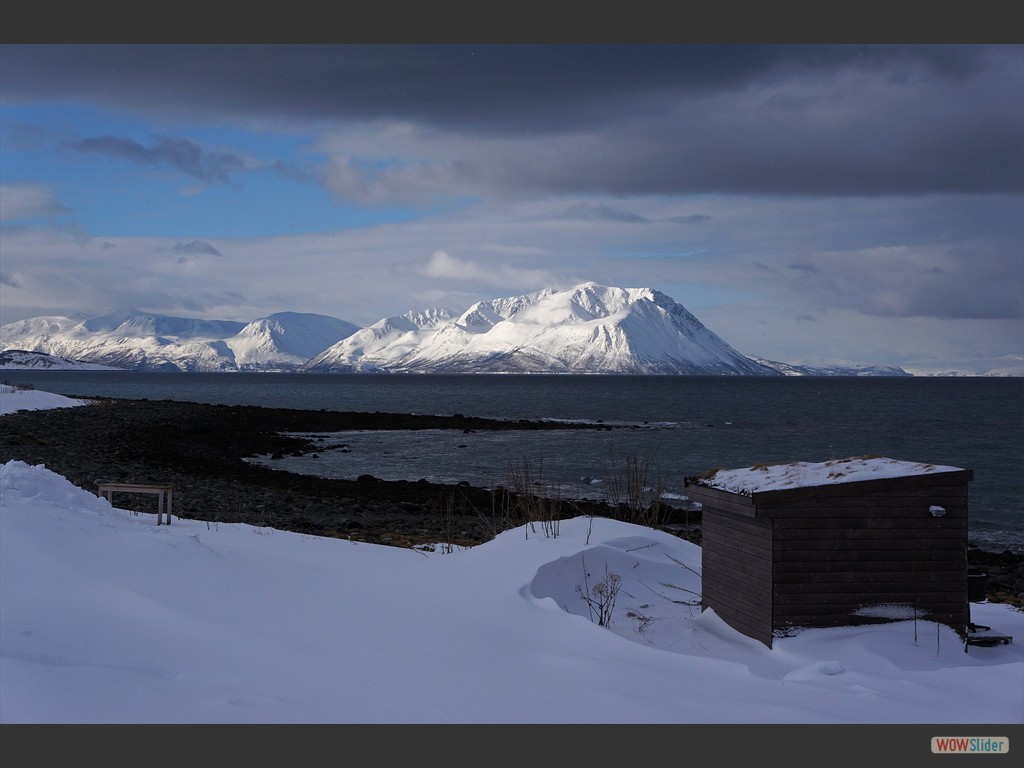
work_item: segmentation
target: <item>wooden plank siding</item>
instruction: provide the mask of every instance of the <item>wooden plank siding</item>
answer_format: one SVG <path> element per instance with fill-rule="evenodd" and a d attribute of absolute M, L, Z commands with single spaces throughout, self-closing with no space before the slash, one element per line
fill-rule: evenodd
<path fill-rule="evenodd" d="M 786 517 L 797 517 L 803 512 L 809 514 L 820 514 L 826 507 L 831 514 L 840 515 L 847 509 L 851 515 L 858 508 L 869 504 L 884 509 L 898 509 L 921 499 L 923 493 L 912 493 L 905 491 L 899 493 L 887 494 L 881 492 L 865 493 L 856 492 L 853 484 L 849 484 L 851 489 L 846 495 L 822 494 L 807 495 L 787 501 L 764 498 L 765 494 L 757 494 L 756 516 L 764 518 L 774 517 L 778 510 Z M 933 489 L 927 493 L 928 504 L 951 505 L 965 505 L 964 489 L 942 487 Z"/>
<path fill-rule="evenodd" d="M 702 503 L 702 608 L 712 608 L 732 627 L 771 646 L 773 637 L 788 635 L 802 628 L 854 625 L 914 618 L 948 624 L 965 637 L 969 618 L 967 579 L 968 482 L 974 478 L 971 469 L 932 475 L 919 475 L 742 494 L 697 485 L 688 487 L 689 499 Z M 928 511 L 934 505 L 944 507 L 944 514 L 937 518 Z"/>
<path fill-rule="evenodd" d="M 730 512 L 736 515 L 746 517 L 754 517 L 756 512 L 751 497 L 733 493 L 710 487 L 698 485 L 686 485 L 688 498 L 693 501 L 700 502 L 705 507 L 712 506 L 716 511 L 725 512 Z"/>
<path fill-rule="evenodd" d="M 770 645 L 773 630 L 772 613 L 772 547 L 770 522 L 755 519 L 747 514 L 737 514 L 730 507 L 730 511 L 718 511 L 709 517 L 702 516 L 702 609 L 712 608 L 720 618 L 735 629 Z"/>

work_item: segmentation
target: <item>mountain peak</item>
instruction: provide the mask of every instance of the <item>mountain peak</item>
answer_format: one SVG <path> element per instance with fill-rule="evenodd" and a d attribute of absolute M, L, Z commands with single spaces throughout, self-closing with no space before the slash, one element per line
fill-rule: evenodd
<path fill-rule="evenodd" d="M 652 288 L 621 288 L 588 281 L 564 290 L 544 289 L 527 294 L 477 301 L 456 318 L 433 324 L 412 322 L 412 327 L 382 321 L 324 350 L 303 366 L 303 370 L 326 372 L 362 370 L 433 373 L 464 373 L 475 372 L 780 375 L 777 371 L 742 355 L 705 327 L 682 306 Z"/>

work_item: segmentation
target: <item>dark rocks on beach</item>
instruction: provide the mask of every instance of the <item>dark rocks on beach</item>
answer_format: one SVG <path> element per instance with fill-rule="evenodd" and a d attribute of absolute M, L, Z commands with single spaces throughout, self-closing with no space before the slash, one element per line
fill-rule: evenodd
<path fill-rule="evenodd" d="M 0 463 L 15 459 L 43 465 L 94 494 L 99 481 L 173 485 L 174 516 L 216 523 L 242 522 L 304 533 L 403 546 L 443 542 L 463 546 L 481 544 L 509 526 L 502 508 L 504 490 L 475 489 L 467 484 L 443 485 L 419 481 L 384 481 L 367 474 L 352 480 L 329 479 L 283 471 L 245 461 L 245 457 L 299 455 L 320 449 L 311 440 L 286 434 L 292 432 L 317 433 L 361 429 L 455 429 L 459 430 L 568 428 L 564 423 L 491 420 L 460 415 L 440 416 L 305 410 L 202 404 L 173 401 L 129 400 L 83 396 L 94 404 L 78 407 L 19 412 L 0 419 Z M 117 506 L 138 511 L 156 511 L 156 497 L 124 494 L 116 497 Z M 608 512 L 604 504 L 577 502 L 574 514 Z"/>
<path fill-rule="evenodd" d="M 296 474 L 245 461 L 247 457 L 310 454 L 322 448 L 310 440 L 287 433 L 320 433 L 362 429 L 456 429 L 461 431 L 572 428 L 610 429 L 604 425 L 494 420 L 456 415 L 442 416 L 304 410 L 203 404 L 174 401 L 128 400 L 77 395 L 93 402 L 88 406 L 20 412 L 0 417 L 0 464 L 13 459 L 43 465 L 94 494 L 100 481 L 173 485 L 174 516 L 215 524 L 239 522 L 316 535 L 404 547 L 436 545 L 474 546 L 521 522 L 508 513 L 514 494 L 505 488 L 481 489 L 462 483 L 443 485 L 418 481 L 385 481 L 368 474 L 346 481 Z M 969 547 L 969 565 L 987 574 L 987 599 L 1024 608 L 1024 557 L 1011 552 L 993 553 Z M 586 514 L 615 517 L 608 504 L 583 500 L 559 500 L 562 518 Z M 143 512 L 156 512 L 156 497 L 124 494 L 116 498 L 117 507 Z M 688 525 L 665 525 L 664 529 L 699 543 L 699 514 L 689 513 Z"/>

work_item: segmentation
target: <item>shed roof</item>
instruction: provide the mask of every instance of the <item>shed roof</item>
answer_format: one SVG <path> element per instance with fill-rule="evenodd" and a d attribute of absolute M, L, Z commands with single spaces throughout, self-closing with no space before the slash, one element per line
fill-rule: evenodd
<path fill-rule="evenodd" d="M 765 492 L 903 477 L 938 474 L 948 472 L 964 472 L 961 468 L 928 463 L 912 462 L 883 457 L 853 457 L 817 463 L 797 462 L 768 465 L 757 465 L 747 468 L 718 470 L 713 474 L 698 480 L 698 485 L 718 489 L 735 494 L 748 495 Z"/>

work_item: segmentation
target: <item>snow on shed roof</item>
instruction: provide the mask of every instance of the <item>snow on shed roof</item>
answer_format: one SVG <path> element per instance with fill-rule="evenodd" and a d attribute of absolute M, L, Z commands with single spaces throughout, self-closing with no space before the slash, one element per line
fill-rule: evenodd
<path fill-rule="evenodd" d="M 698 484 L 730 492 L 747 495 L 760 492 L 900 477 L 958 471 L 963 471 L 957 467 L 905 461 L 882 457 L 854 457 L 817 463 L 798 462 L 769 465 L 757 465 L 748 468 L 732 469 L 721 469 L 709 476 L 699 480 Z"/>

